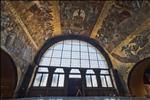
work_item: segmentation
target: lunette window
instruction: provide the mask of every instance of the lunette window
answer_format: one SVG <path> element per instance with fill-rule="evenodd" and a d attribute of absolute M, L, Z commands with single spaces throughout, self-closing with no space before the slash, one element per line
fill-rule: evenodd
<path fill-rule="evenodd" d="M 78 68 L 87 68 L 90 69 L 86 71 L 86 76 L 85 74 L 86 82 L 86 86 L 89 87 L 98 87 L 98 85 L 96 77 L 97 77 L 92 69 L 94 68 L 107 70 L 108 71 L 109 69 L 106 60 L 101 52 L 96 48 L 92 45 L 86 42 L 79 40 L 65 40 L 57 43 L 48 48 L 41 58 L 40 62 L 39 63 L 39 68 L 56 67 L 56 69 L 52 77 L 51 87 L 64 87 L 65 81 L 64 82 L 65 78 L 64 67 L 68 67 L 72 68 L 69 75 L 69 78 L 81 78 L 80 72 Z M 46 70 L 43 72 L 39 70 L 37 71 L 33 85 L 34 86 L 45 86 L 47 85 L 48 75 L 48 68 L 46 72 Z M 103 74 L 103 71 L 101 71 L 100 74 L 100 76 L 102 87 L 112 87 L 112 84 L 110 74 Z M 46 67 L 41 67 L 44 66 Z"/>

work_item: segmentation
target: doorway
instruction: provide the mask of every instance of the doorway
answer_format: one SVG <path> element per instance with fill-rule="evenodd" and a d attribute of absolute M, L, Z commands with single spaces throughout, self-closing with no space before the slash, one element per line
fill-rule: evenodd
<path fill-rule="evenodd" d="M 81 78 L 69 78 L 68 85 L 68 96 L 82 96 L 82 82 Z"/>
<path fill-rule="evenodd" d="M 150 66 L 150 58 L 147 58 L 137 63 L 130 72 L 128 78 L 128 88 L 129 86 L 130 94 L 133 96 L 145 96 L 150 97 L 150 90 L 149 92 L 150 85 L 150 81 L 148 77 L 146 77 L 150 75 L 149 73 L 150 71 L 149 72 L 150 68 L 149 70 Z"/>

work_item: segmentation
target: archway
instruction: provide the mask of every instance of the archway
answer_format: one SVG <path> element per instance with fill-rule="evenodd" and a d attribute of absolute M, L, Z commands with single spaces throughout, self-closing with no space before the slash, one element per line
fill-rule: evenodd
<path fill-rule="evenodd" d="M 147 58 L 137 63 L 133 68 L 129 74 L 128 79 L 128 85 L 130 92 L 132 96 L 150 96 L 149 93 L 150 95 L 149 91 L 150 92 L 148 88 L 150 88 L 150 83 L 149 83 L 150 81 L 147 76 L 144 75 L 148 74 L 148 70 L 150 70 L 150 58 Z"/>
<path fill-rule="evenodd" d="M 12 98 L 14 94 L 15 89 L 17 84 L 17 70 L 15 65 L 12 59 L 6 52 L 1 49 L 0 48 L 1 60 L 1 67 L 0 65 L 1 69 L 1 98 Z"/>

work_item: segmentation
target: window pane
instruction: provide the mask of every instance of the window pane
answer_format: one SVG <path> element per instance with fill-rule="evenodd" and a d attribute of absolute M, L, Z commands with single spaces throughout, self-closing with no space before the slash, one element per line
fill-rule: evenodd
<path fill-rule="evenodd" d="M 81 51 L 86 52 L 88 52 L 88 50 L 87 46 L 81 46 Z"/>
<path fill-rule="evenodd" d="M 48 78 L 48 74 L 43 74 L 43 75 L 40 86 L 46 86 Z"/>
<path fill-rule="evenodd" d="M 107 75 L 106 78 L 108 87 L 112 87 L 112 83 L 110 78 L 111 77 Z"/>
<path fill-rule="evenodd" d="M 79 40 L 72 40 L 72 44 L 75 45 L 79 45 Z"/>
<path fill-rule="evenodd" d="M 80 73 L 79 69 L 71 69 L 70 73 Z"/>
<path fill-rule="evenodd" d="M 101 53 L 97 53 L 98 60 L 105 60 L 105 59 Z"/>
<path fill-rule="evenodd" d="M 54 49 L 57 50 L 62 50 L 62 44 L 60 44 L 58 43 L 54 45 Z"/>
<path fill-rule="evenodd" d="M 56 57 L 61 58 L 61 52 L 63 51 L 58 51 L 54 50 L 53 52 L 53 56 L 51 57 Z"/>
<path fill-rule="evenodd" d="M 42 75 L 43 74 L 37 73 L 35 78 L 33 86 L 39 86 Z"/>
<path fill-rule="evenodd" d="M 90 60 L 90 67 L 93 68 L 99 68 L 98 61 L 94 61 Z"/>
<path fill-rule="evenodd" d="M 96 53 L 89 53 L 90 59 L 93 60 L 97 60 L 97 58 Z"/>
<path fill-rule="evenodd" d="M 50 58 L 46 58 L 42 57 L 40 61 L 39 65 L 44 66 L 49 66 L 50 62 Z"/>
<path fill-rule="evenodd" d="M 79 46 L 77 45 L 72 45 L 72 51 L 79 51 Z"/>
<path fill-rule="evenodd" d="M 53 77 L 51 86 L 53 87 L 57 87 L 58 78 L 58 74 L 53 74 Z"/>
<path fill-rule="evenodd" d="M 64 44 L 68 44 L 71 45 L 71 40 L 66 40 L 65 39 Z"/>
<path fill-rule="evenodd" d="M 51 62 L 51 66 L 60 66 L 60 58 L 52 58 Z"/>
<path fill-rule="evenodd" d="M 64 73 L 64 70 L 61 68 L 56 68 L 55 72 L 60 73 Z"/>
<path fill-rule="evenodd" d="M 51 57 L 52 55 L 52 50 L 48 50 L 44 53 L 43 57 Z"/>
<path fill-rule="evenodd" d="M 89 68 L 89 60 L 81 60 L 81 68 Z"/>
<path fill-rule="evenodd" d="M 89 59 L 88 54 L 88 53 L 81 52 L 81 59 Z"/>
<path fill-rule="evenodd" d="M 72 59 L 71 62 L 71 67 L 80 67 L 80 60 Z"/>
<path fill-rule="evenodd" d="M 70 73 L 69 78 L 81 78 L 81 75 L 77 75 L 71 74 Z"/>
<path fill-rule="evenodd" d="M 63 50 L 67 50 L 71 51 L 71 45 L 65 45 L 64 43 Z"/>
<path fill-rule="evenodd" d="M 63 58 L 70 58 L 71 56 L 71 52 L 69 51 L 63 51 L 62 59 Z"/>
<path fill-rule="evenodd" d="M 58 87 L 63 87 L 64 85 L 64 74 L 60 74 L 59 79 Z"/>
<path fill-rule="evenodd" d="M 100 74 L 109 74 L 108 70 L 101 70 Z"/>
<path fill-rule="evenodd" d="M 102 76 L 100 76 L 101 79 L 102 87 L 107 87 L 106 80 L 105 81 L 105 76 L 100 75 Z"/>
<path fill-rule="evenodd" d="M 93 87 L 97 87 L 98 86 L 97 83 L 96 75 L 92 75 L 91 74 L 92 78 Z"/>
<path fill-rule="evenodd" d="M 87 46 L 87 43 L 83 41 L 80 41 L 80 45 L 83 46 Z"/>
<path fill-rule="evenodd" d="M 93 52 L 96 53 L 96 49 L 91 45 L 87 48 L 89 48 L 89 52 Z"/>
<path fill-rule="evenodd" d="M 61 64 L 62 67 L 70 67 L 70 59 L 62 59 Z"/>
<path fill-rule="evenodd" d="M 99 63 L 100 68 L 104 69 L 108 69 L 108 65 L 107 65 L 106 61 L 98 61 Z"/>
<path fill-rule="evenodd" d="M 88 70 L 87 69 L 86 74 L 95 74 L 93 70 Z"/>
<path fill-rule="evenodd" d="M 72 52 L 72 58 L 80 59 L 80 52 Z"/>
<path fill-rule="evenodd" d="M 86 86 L 88 87 L 92 87 L 90 75 L 86 75 Z"/>
<path fill-rule="evenodd" d="M 39 67 L 38 72 L 48 72 L 48 68 L 43 67 Z"/>

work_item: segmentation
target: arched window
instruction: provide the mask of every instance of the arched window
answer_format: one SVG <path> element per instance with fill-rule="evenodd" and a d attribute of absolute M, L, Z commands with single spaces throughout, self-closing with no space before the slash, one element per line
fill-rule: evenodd
<path fill-rule="evenodd" d="M 60 42 L 59 42 L 55 44 L 49 48 L 47 50 L 43 55 L 41 58 L 39 65 L 42 66 L 62 67 L 82 68 L 97 68 L 108 69 L 108 67 L 107 63 L 105 59 L 99 50 L 98 50 L 90 44 L 86 42 L 78 40 L 65 40 Z"/>
<path fill-rule="evenodd" d="M 86 86 L 89 87 L 98 87 L 96 76 L 93 70 L 87 70 L 86 73 Z"/>
<path fill-rule="evenodd" d="M 71 39 L 69 40 L 64 40 L 57 42 L 46 49 L 39 61 L 38 64 L 39 67 L 34 80 L 33 86 L 46 86 L 48 79 L 48 67 L 56 68 L 52 75 L 49 77 L 53 78 L 51 80 L 51 82 L 49 82 L 51 87 L 64 87 L 66 81 L 65 80 L 64 82 L 66 73 L 65 69 L 69 68 L 68 72 L 70 69 L 70 72 L 67 77 L 72 78 L 81 78 L 80 70 L 78 69 L 82 69 L 86 70 L 85 75 L 86 86 L 87 88 L 98 87 L 113 87 L 112 80 L 110 72 L 110 68 L 108 67 L 108 63 L 105 58 L 101 51 L 91 44 L 87 42 L 81 40 L 77 40 Z M 100 71 L 100 72 L 97 76 L 95 73 L 93 69 Z M 97 82 L 101 82 L 100 84 Z M 101 85 L 101 86 L 98 85 L 102 84 Z"/>
<path fill-rule="evenodd" d="M 64 87 L 64 81 L 65 77 L 64 74 L 64 70 L 61 68 L 56 68 L 55 72 L 54 72 L 52 80 L 51 87 Z"/>
<path fill-rule="evenodd" d="M 44 67 L 39 67 L 38 70 L 37 75 L 36 73 L 35 79 L 33 85 L 34 86 L 36 86 L 45 87 L 47 83 L 48 77 L 48 71 L 49 73 L 48 68 Z"/>

